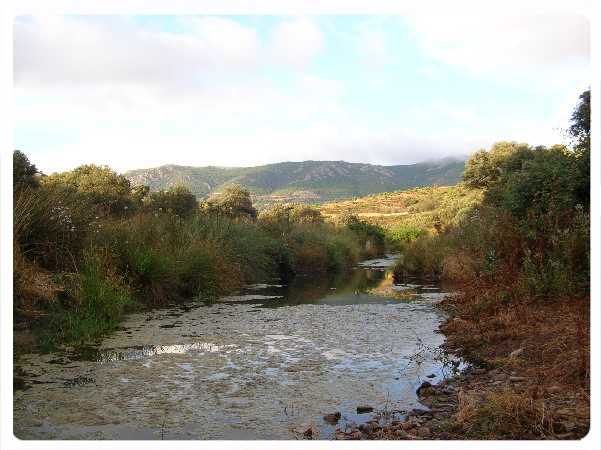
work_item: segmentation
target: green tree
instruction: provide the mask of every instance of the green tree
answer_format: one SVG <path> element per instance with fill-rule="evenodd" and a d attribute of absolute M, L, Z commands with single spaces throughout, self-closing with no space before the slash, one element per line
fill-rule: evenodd
<path fill-rule="evenodd" d="M 578 174 L 578 184 L 576 190 L 579 202 L 588 210 L 590 203 L 590 89 L 581 94 L 579 98 L 579 102 L 572 114 L 571 119 L 571 125 L 568 131 L 572 138 L 572 142 L 577 160 Z"/>
<path fill-rule="evenodd" d="M 292 204 L 290 210 L 290 221 L 294 223 L 303 223 L 320 224 L 324 222 L 324 219 L 320 211 L 316 208 L 312 206 L 304 204 Z"/>
<path fill-rule="evenodd" d="M 205 212 L 217 214 L 221 214 L 236 218 L 256 219 L 257 215 L 257 211 L 253 206 L 250 192 L 238 185 L 231 185 L 224 188 L 222 192 L 214 195 L 202 204 L 201 207 Z"/>
<path fill-rule="evenodd" d="M 579 98 L 579 102 L 572 114 L 571 119 L 571 125 L 568 130 L 573 142 L 575 148 L 580 149 L 590 149 L 590 89 L 581 94 Z"/>
<path fill-rule="evenodd" d="M 150 193 L 143 199 L 144 207 L 155 212 L 162 211 L 178 215 L 181 217 L 187 217 L 197 210 L 198 204 L 196 197 L 191 193 L 189 189 L 182 185 L 178 185 L 167 190 L 163 190 Z"/>
<path fill-rule="evenodd" d="M 130 210 L 132 205 L 131 188 L 130 181 L 122 175 L 118 174 L 107 166 L 100 166 L 99 165 L 82 165 L 73 170 L 60 173 L 56 173 L 44 178 L 43 183 L 48 186 L 63 186 L 71 189 L 86 197 L 88 201 L 104 210 L 108 214 L 122 213 Z"/>
<path fill-rule="evenodd" d="M 501 176 L 505 171 L 513 169 L 521 164 L 522 160 L 527 159 L 530 155 L 531 149 L 527 144 L 514 142 L 502 141 L 494 144 L 488 152 L 482 149 L 473 154 L 466 162 L 463 176 L 463 180 L 468 186 L 476 188 L 487 188 Z"/>
<path fill-rule="evenodd" d="M 35 165 L 31 163 L 26 155 L 22 152 L 16 149 L 13 153 L 13 189 L 20 189 L 28 187 L 35 188 L 39 186 L 38 177 L 39 173 Z"/>

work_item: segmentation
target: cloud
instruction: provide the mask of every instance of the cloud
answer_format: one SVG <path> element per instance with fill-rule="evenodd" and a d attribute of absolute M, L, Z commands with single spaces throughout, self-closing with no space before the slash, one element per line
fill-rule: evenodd
<path fill-rule="evenodd" d="M 318 26 L 313 20 L 306 18 L 295 18 L 297 19 L 287 20 L 279 24 L 272 33 L 272 48 L 275 59 L 286 63 L 296 67 L 303 67 L 310 63 L 324 48 L 324 37 L 322 32 Z"/>
<path fill-rule="evenodd" d="M 474 74 L 488 74 L 498 70 L 500 76 L 508 77 L 508 70 L 536 69 L 537 71 L 569 67 L 581 67 L 589 62 L 590 46 L 589 42 L 590 24 L 586 17 L 576 14 L 561 14 L 555 13 L 511 15 L 499 13 L 492 14 L 464 15 L 442 14 L 414 14 L 407 16 L 419 44 L 435 58 L 448 64 L 464 67 Z"/>
<path fill-rule="evenodd" d="M 258 39 L 254 30 L 245 27 L 232 20 L 220 18 L 183 19 L 188 28 L 187 33 L 149 31 L 129 19 L 116 17 L 104 18 L 68 16 L 48 16 L 43 18 L 26 18 L 15 21 L 14 77 L 16 85 L 50 86 L 55 85 L 71 87 L 76 85 L 111 84 L 157 86 L 168 90 L 184 89 L 193 85 L 199 85 L 216 70 L 235 70 L 248 69 L 257 64 L 259 50 Z"/>
<path fill-rule="evenodd" d="M 387 28 L 398 24 L 397 18 L 368 20 L 360 30 L 353 23 L 335 33 L 344 36 L 326 47 L 325 21 L 305 18 L 243 20 L 220 17 L 177 17 L 165 22 L 144 23 L 128 17 L 51 17 L 18 19 L 15 24 L 15 142 L 45 171 L 64 170 L 85 162 L 106 163 L 120 170 L 171 163 L 195 165 L 256 165 L 284 160 L 337 159 L 385 164 L 410 163 L 451 154 L 466 154 L 499 138 L 547 142 L 552 140 L 549 124 L 521 105 L 508 104 L 491 92 L 491 98 L 507 107 L 482 111 L 471 106 L 483 104 L 472 99 L 457 103 L 428 95 L 416 102 L 390 104 L 386 89 L 397 90 L 401 87 L 379 75 L 395 68 L 373 64 L 368 77 L 356 76 L 365 66 L 344 67 L 346 57 L 356 63 L 357 48 L 365 59 L 385 64 L 397 46 L 399 40 L 388 39 L 398 30 Z M 436 59 L 453 64 L 477 70 L 499 71 L 499 77 L 515 80 L 522 76 L 521 65 L 528 65 L 549 78 L 572 69 L 563 61 L 566 53 L 582 59 L 582 47 L 569 36 L 551 49 L 536 41 L 528 52 L 540 51 L 539 62 L 534 64 L 515 54 L 523 49 L 511 40 L 526 25 L 504 22 L 510 43 L 501 39 L 486 26 L 466 21 L 470 31 L 456 28 L 462 25 L 447 18 L 450 24 L 423 23 L 413 16 L 417 41 Z M 331 58 L 339 57 L 333 50 L 347 52 L 336 65 L 311 63 L 328 50 Z M 541 31 L 543 41 L 552 28 L 531 21 L 533 35 Z M 512 106 L 525 110 L 518 118 L 498 115 Z M 442 64 L 434 59 L 431 64 L 434 78 L 447 76 L 449 71 L 437 71 Z M 378 83 L 377 95 L 369 95 L 370 83 Z M 555 99 L 578 97 L 564 92 Z M 420 80 L 414 88 L 429 87 Z M 409 110 L 423 105 L 420 111 Z"/>

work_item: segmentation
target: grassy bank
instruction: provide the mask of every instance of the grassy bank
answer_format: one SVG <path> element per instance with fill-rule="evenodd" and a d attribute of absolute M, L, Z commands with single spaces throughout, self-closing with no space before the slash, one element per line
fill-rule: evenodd
<path fill-rule="evenodd" d="M 45 346 L 87 341 L 115 328 L 124 314 L 129 311 L 187 300 L 211 301 L 219 296 L 236 290 L 245 284 L 276 277 L 289 278 L 298 273 L 314 271 L 322 272 L 347 270 L 361 258 L 380 254 L 384 249 L 383 231 L 351 216 L 338 223 L 326 223 L 318 210 L 304 205 L 281 205 L 257 214 L 247 191 L 235 186 L 201 204 L 183 187 L 152 193 L 143 188 L 130 186 L 127 180 L 106 167 L 83 166 L 71 172 L 40 178 L 34 166 L 19 152 L 15 152 L 14 218 L 14 308 L 18 326 L 32 326 Z"/>

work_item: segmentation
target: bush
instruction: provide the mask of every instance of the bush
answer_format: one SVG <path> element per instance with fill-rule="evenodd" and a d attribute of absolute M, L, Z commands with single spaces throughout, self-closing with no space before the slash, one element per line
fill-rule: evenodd
<path fill-rule="evenodd" d="M 394 244 L 405 244 L 410 243 L 414 241 L 418 238 L 424 235 L 426 232 L 425 230 L 416 226 L 410 225 L 401 224 L 394 226 L 388 230 L 387 234 L 387 238 Z"/>
<path fill-rule="evenodd" d="M 106 215 L 123 215 L 128 213 L 132 206 L 131 185 L 129 180 L 106 166 L 82 165 L 71 171 L 53 174 L 42 179 L 43 184 L 49 187 L 59 187 L 73 190 L 92 204 Z"/>
<path fill-rule="evenodd" d="M 177 186 L 172 188 L 151 193 L 144 196 L 142 202 L 145 210 L 157 213 L 163 212 L 177 215 L 181 217 L 189 217 L 198 209 L 198 203 L 195 196 L 185 186 Z"/>
<path fill-rule="evenodd" d="M 50 304 L 49 327 L 43 331 L 42 340 L 46 346 L 51 346 L 59 342 L 66 342 L 70 343 L 88 341 L 97 337 L 106 332 L 115 328 L 128 306 L 133 304 L 129 289 L 122 279 L 111 271 L 110 260 L 98 249 L 91 248 L 85 255 L 81 272 L 75 285 L 71 289 L 69 293 L 70 304 L 58 303 Z"/>

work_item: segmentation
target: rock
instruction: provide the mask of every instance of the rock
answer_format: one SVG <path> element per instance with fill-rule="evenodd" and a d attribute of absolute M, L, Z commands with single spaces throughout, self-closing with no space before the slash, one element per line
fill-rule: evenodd
<path fill-rule="evenodd" d="M 420 391 L 421 391 L 424 389 L 432 387 L 432 385 L 430 382 L 426 381 L 424 381 L 418 388 L 416 391 L 416 394 L 419 395 L 420 395 Z"/>
<path fill-rule="evenodd" d="M 431 431 L 429 427 L 426 427 L 424 426 L 417 429 L 417 434 L 418 436 L 423 438 L 427 438 L 431 436 Z"/>
<path fill-rule="evenodd" d="M 524 350 L 523 348 L 519 348 L 519 349 L 512 351 L 509 355 L 510 358 L 516 358 L 520 356 L 523 352 Z"/>
<path fill-rule="evenodd" d="M 361 405 L 356 407 L 357 414 L 360 414 L 372 412 L 374 408 L 371 406 L 365 405 Z"/>
<path fill-rule="evenodd" d="M 428 375 L 427 374 L 427 378 L 434 378 L 437 376 L 433 373 Z"/>
<path fill-rule="evenodd" d="M 341 417 L 341 413 L 337 411 L 337 412 L 324 415 L 323 417 L 324 421 L 332 425 L 334 425 L 339 421 Z"/>
<path fill-rule="evenodd" d="M 359 429 L 365 433 L 369 435 L 369 434 L 373 433 L 376 429 L 372 423 L 367 423 L 359 426 Z"/>
<path fill-rule="evenodd" d="M 510 376 L 509 379 L 512 382 L 521 382 L 526 381 L 526 379 L 525 377 L 515 376 Z"/>
<path fill-rule="evenodd" d="M 431 415 L 431 413 L 429 410 L 418 408 L 413 408 L 408 414 L 408 415 L 413 416 L 418 416 Z"/>

